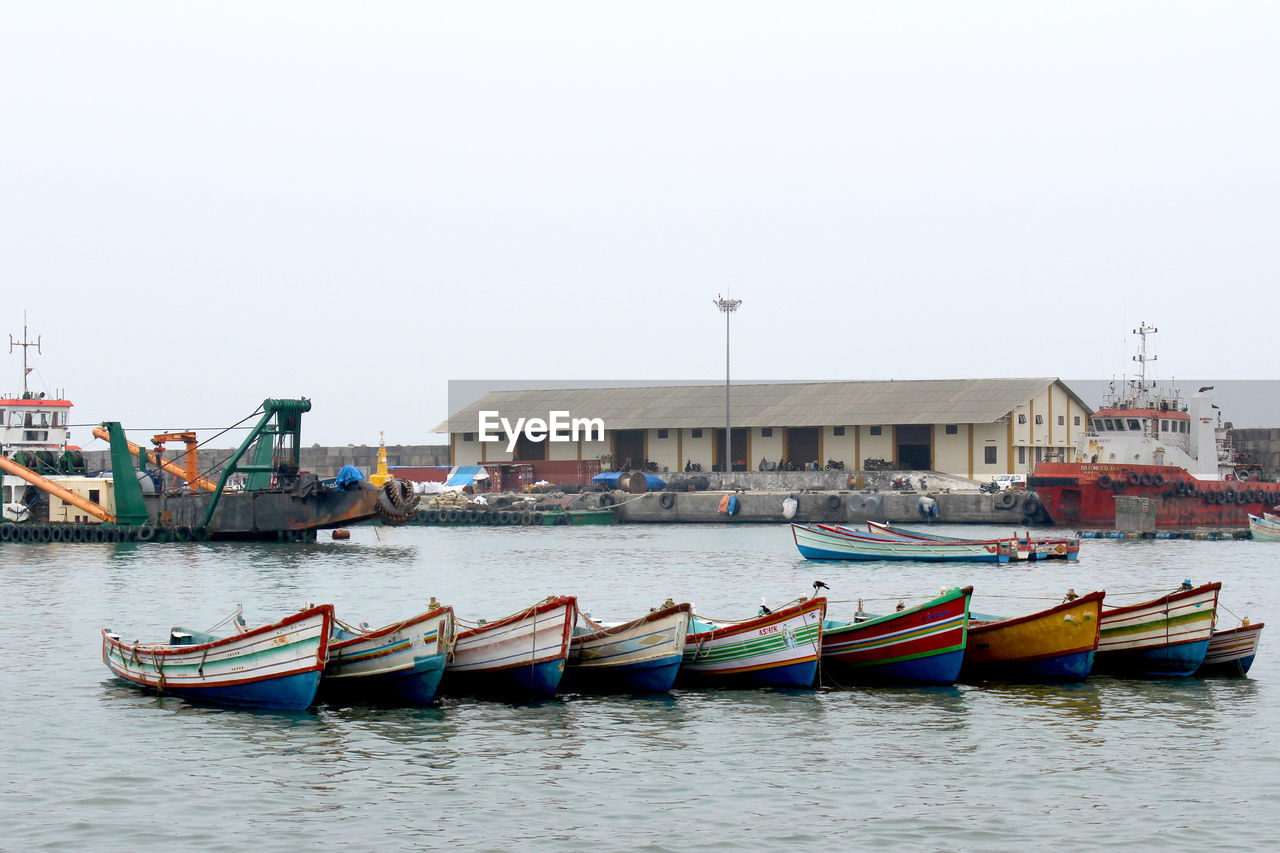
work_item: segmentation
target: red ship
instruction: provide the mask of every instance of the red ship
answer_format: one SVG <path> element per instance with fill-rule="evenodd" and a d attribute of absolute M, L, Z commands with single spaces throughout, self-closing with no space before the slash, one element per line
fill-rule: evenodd
<path fill-rule="evenodd" d="M 1144 325 L 1133 332 L 1141 337 L 1138 379 L 1126 381 L 1118 393 L 1114 387 L 1103 407 L 1091 415 L 1088 433 L 1081 437 L 1075 461 L 1049 461 L 1038 463 L 1028 481 L 1055 525 L 1095 528 L 1114 528 L 1117 495 L 1156 499 L 1155 527 L 1166 529 L 1219 528 L 1248 528 L 1248 514 L 1260 515 L 1280 503 L 1280 484 L 1255 482 L 1233 463 L 1227 430 L 1222 429 L 1209 393 L 1213 386 L 1204 386 L 1183 405 L 1177 391 L 1161 392 L 1145 378 L 1145 365 L 1156 358 L 1146 353 L 1146 335 L 1158 331 Z"/>

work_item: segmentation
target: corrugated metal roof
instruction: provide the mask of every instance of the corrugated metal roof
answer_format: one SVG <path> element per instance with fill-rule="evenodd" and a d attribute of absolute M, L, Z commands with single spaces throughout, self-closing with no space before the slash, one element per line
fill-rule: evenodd
<path fill-rule="evenodd" d="M 732 424 L 736 427 L 786 427 L 895 424 L 993 423 L 1059 380 L 1048 378 L 1023 378 L 744 384 L 731 386 Z M 436 427 L 434 432 L 476 432 L 480 410 L 495 411 L 514 424 L 517 418 L 547 418 L 550 411 L 566 411 L 574 418 L 602 418 L 607 429 L 712 428 L 725 424 L 725 400 L 724 385 L 677 385 L 545 390 L 493 391 Z M 1061 386 L 1086 411 L 1093 410 L 1065 385 Z"/>

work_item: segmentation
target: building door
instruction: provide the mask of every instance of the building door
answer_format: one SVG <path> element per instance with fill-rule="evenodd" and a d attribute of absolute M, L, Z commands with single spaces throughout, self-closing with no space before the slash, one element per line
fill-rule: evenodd
<path fill-rule="evenodd" d="M 522 430 L 518 436 L 516 445 L 513 452 L 513 460 L 518 461 L 546 461 L 547 441 L 531 441 Z"/>
<path fill-rule="evenodd" d="M 822 468 L 822 461 L 819 457 L 819 427 L 810 427 L 808 428 L 788 428 L 786 432 L 785 451 L 785 459 L 794 465 L 794 470 L 807 470 L 811 463 L 817 463 L 817 467 Z"/>
<path fill-rule="evenodd" d="M 899 470 L 929 470 L 933 469 L 931 440 L 933 428 L 929 425 L 895 425 L 895 437 L 897 466 Z"/>
<path fill-rule="evenodd" d="M 744 471 L 749 470 L 748 459 L 748 428 L 732 428 L 732 453 L 734 458 L 732 471 Z M 725 455 L 725 430 L 721 428 L 716 430 L 713 445 L 713 470 L 720 471 L 725 470 L 723 462 Z"/>
<path fill-rule="evenodd" d="M 619 430 L 613 432 L 613 453 L 616 470 L 622 471 L 637 470 L 643 470 L 645 463 L 644 449 L 645 443 L 645 430 Z"/>

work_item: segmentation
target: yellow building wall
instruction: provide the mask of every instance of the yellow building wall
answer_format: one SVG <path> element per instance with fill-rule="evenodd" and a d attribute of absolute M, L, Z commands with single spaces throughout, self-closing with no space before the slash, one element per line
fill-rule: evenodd
<path fill-rule="evenodd" d="M 763 436 L 762 428 L 753 428 L 749 429 L 751 457 L 749 461 L 749 467 L 756 471 L 762 458 L 776 464 L 780 462 L 784 454 L 783 428 L 777 427 L 772 429 L 772 436 L 768 437 Z"/>
<path fill-rule="evenodd" d="M 946 424 L 934 424 L 933 429 L 933 468 L 938 471 L 967 478 L 969 469 L 969 424 L 955 424 L 958 432 L 954 435 L 946 435 Z"/>
<path fill-rule="evenodd" d="M 822 458 L 819 463 L 825 465 L 828 460 L 842 462 L 847 470 L 859 468 L 855 450 L 855 427 L 844 426 L 845 435 L 839 436 L 835 435 L 835 426 L 822 427 Z"/>
<path fill-rule="evenodd" d="M 682 452 L 684 459 L 679 466 L 679 470 L 683 470 L 685 462 L 701 463 L 704 471 L 710 471 L 712 466 L 712 441 L 715 434 L 714 429 L 706 428 L 701 430 L 702 438 L 693 438 L 691 429 L 682 429 Z"/>
<path fill-rule="evenodd" d="M 655 428 L 647 430 L 647 456 L 648 460 L 657 464 L 660 470 L 671 471 L 683 470 L 683 460 L 679 459 L 680 449 L 679 429 L 667 429 L 667 438 L 658 438 L 659 430 Z"/>
<path fill-rule="evenodd" d="M 972 433 L 974 469 L 973 478 L 979 480 L 986 480 L 998 474 L 1008 473 L 1007 425 L 1003 423 L 993 423 L 991 424 L 972 424 Z M 996 463 L 989 465 L 985 463 L 985 449 L 988 445 L 996 448 Z"/>
<path fill-rule="evenodd" d="M 860 454 L 862 458 L 858 463 L 857 467 L 861 467 L 861 461 L 870 458 L 878 458 L 890 462 L 894 459 L 893 432 L 892 427 L 887 425 L 882 428 L 882 433 L 879 437 L 870 434 L 870 426 L 858 426 L 859 436 Z"/>

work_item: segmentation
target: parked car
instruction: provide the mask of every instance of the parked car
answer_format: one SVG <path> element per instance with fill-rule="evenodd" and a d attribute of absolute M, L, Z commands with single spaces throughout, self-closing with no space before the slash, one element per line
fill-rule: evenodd
<path fill-rule="evenodd" d="M 1022 474 L 1002 474 L 996 475 L 993 479 L 1001 491 L 1012 489 L 1026 489 L 1026 475 Z"/>

